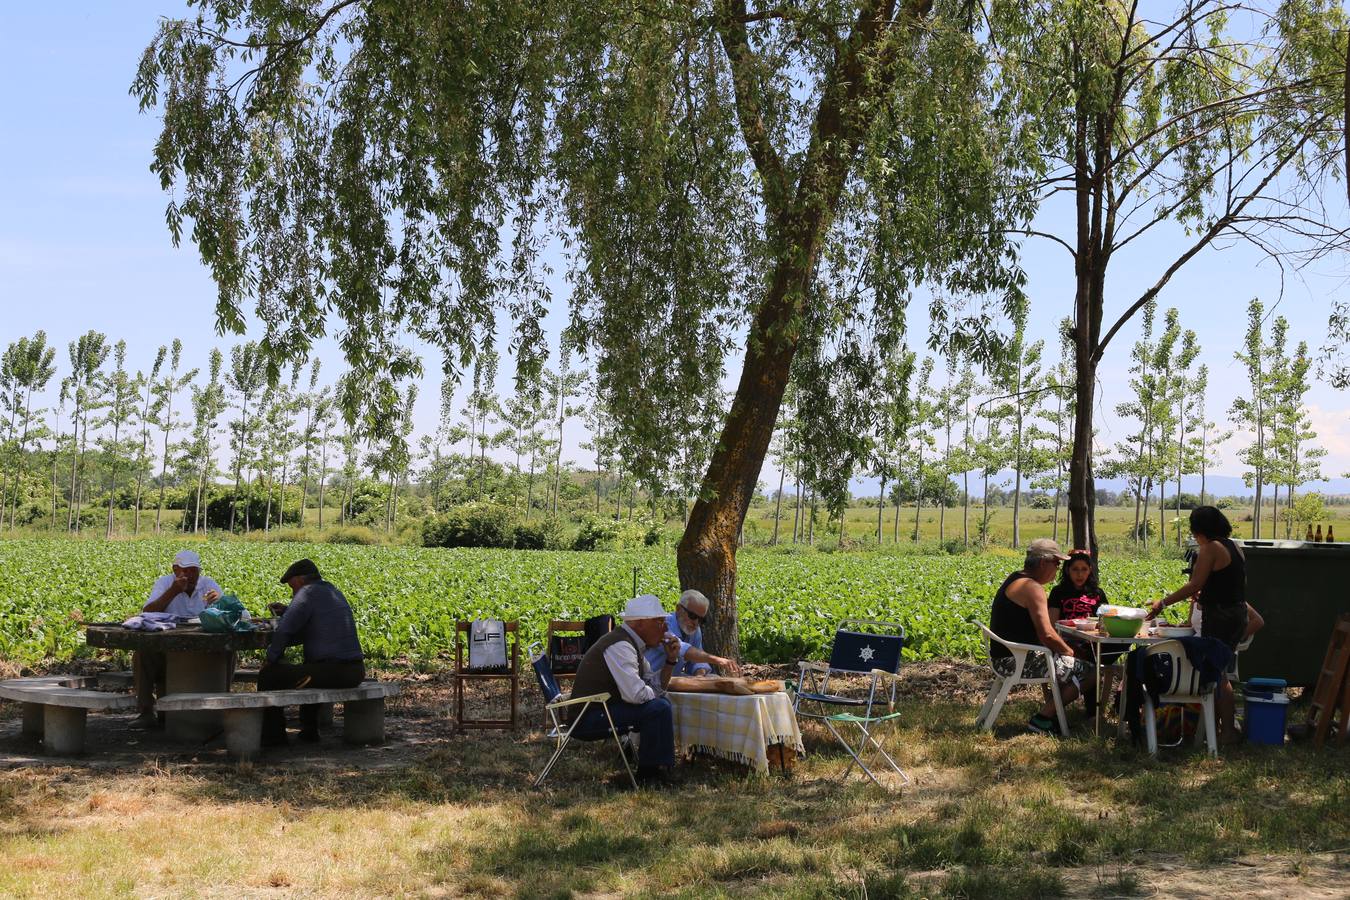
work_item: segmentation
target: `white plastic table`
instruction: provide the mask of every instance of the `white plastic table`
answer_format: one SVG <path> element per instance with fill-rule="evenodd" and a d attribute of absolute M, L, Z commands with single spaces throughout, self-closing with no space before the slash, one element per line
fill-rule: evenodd
<path fill-rule="evenodd" d="M 1146 621 L 1139 634 L 1131 637 L 1114 637 L 1099 631 L 1085 631 L 1058 621 L 1054 626 L 1062 635 L 1084 641 L 1092 645 L 1094 657 L 1094 675 L 1098 701 L 1094 718 L 1094 735 L 1099 736 L 1105 702 L 1101 694 L 1101 658 L 1104 644 L 1130 648 L 1137 645 L 1149 645 L 1175 639 L 1151 634 L 1151 623 Z M 1122 706 L 1124 699 L 1122 686 Z"/>

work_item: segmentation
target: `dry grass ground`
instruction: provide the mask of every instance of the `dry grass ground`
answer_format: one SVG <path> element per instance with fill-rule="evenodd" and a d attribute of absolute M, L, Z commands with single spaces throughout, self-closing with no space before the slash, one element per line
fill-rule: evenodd
<path fill-rule="evenodd" d="M 905 669 L 904 723 L 892 741 L 915 784 L 892 794 L 857 781 L 838 784 L 847 757 L 808 728 L 808 755 L 791 778 L 757 778 L 730 764 L 699 758 L 681 767 L 674 791 L 628 793 L 612 746 L 570 747 L 547 792 L 530 791 L 528 782 L 547 756 L 536 692 L 528 689 L 521 732 L 451 734 L 446 676 L 396 673 L 407 689 L 390 710 L 390 742 L 381 748 L 347 748 L 332 734 L 318 746 L 291 746 L 250 765 L 231 764 L 217 746 L 185 749 L 125 730 L 125 717 L 91 716 L 89 756 L 80 760 L 46 760 L 20 735 L 16 707 L 0 706 L 0 893 L 5 897 L 662 896 L 883 897 L 1196 896 L 1345 897 L 1350 891 L 1350 750 L 1236 748 L 1218 762 L 1177 750 L 1155 763 L 1133 749 L 1095 741 L 1080 713 L 1073 719 L 1078 735 L 1066 741 L 1017 733 L 1034 699 L 1029 694 L 1010 706 L 993 735 L 971 729 L 985 677 L 979 666 L 934 661 Z"/>

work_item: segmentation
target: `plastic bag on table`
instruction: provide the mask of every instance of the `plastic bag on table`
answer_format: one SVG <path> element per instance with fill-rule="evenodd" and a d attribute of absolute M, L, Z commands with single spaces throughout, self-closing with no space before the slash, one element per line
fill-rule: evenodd
<path fill-rule="evenodd" d="M 226 594 L 204 609 L 199 617 L 202 630 L 215 633 L 244 632 L 252 631 L 255 627 L 251 621 L 248 612 L 236 595 Z"/>

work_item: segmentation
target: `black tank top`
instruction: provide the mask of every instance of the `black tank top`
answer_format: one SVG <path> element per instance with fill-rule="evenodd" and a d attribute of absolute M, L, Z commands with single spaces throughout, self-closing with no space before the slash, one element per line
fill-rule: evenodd
<path fill-rule="evenodd" d="M 1230 608 L 1245 604 L 1245 560 L 1231 539 L 1221 538 L 1218 542 L 1229 552 L 1230 562 L 1228 566 L 1220 570 L 1211 570 L 1197 602 L 1203 607 Z"/>
<path fill-rule="evenodd" d="M 1028 610 L 1011 600 L 1006 593 L 1008 586 L 1016 580 L 1028 577 L 1023 571 L 1017 571 L 1007 576 L 997 592 L 992 604 L 990 619 L 990 630 L 999 637 L 1011 642 L 1038 645 L 1042 642 L 1036 631 Z M 990 642 L 990 659 L 1006 658 L 1012 655 L 1004 646 L 995 642 Z"/>

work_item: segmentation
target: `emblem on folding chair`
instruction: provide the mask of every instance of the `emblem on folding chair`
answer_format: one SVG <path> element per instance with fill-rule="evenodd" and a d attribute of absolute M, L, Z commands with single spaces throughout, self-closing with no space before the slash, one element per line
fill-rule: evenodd
<path fill-rule="evenodd" d="M 869 645 L 862 647 L 859 653 L 859 657 L 864 661 L 870 662 L 874 655 L 874 649 Z"/>

